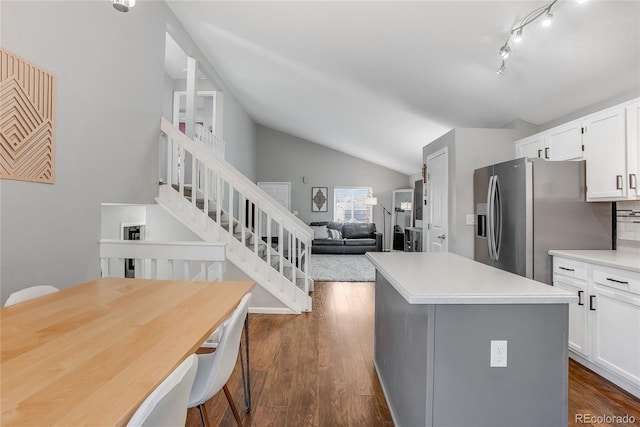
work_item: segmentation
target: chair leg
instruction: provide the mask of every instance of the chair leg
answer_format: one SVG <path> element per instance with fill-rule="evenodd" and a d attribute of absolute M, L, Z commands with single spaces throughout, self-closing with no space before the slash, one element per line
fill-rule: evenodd
<path fill-rule="evenodd" d="M 198 407 L 200 413 L 202 424 L 203 427 L 207 427 L 208 425 L 208 415 L 206 409 L 205 404 L 199 404 Z"/>
<path fill-rule="evenodd" d="M 238 426 L 242 427 L 242 422 L 236 407 L 233 401 L 232 397 L 226 384 L 223 387 L 224 392 L 233 413 L 235 419 L 238 425 Z"/>

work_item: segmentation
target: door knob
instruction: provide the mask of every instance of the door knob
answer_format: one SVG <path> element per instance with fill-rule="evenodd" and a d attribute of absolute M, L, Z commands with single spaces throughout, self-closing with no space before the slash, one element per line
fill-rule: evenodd
<path fill-rule="evenodd" d="M 444 234 L 437 236 L 438 239 L 442 239 L 443 240 L 446 238 Z"/>

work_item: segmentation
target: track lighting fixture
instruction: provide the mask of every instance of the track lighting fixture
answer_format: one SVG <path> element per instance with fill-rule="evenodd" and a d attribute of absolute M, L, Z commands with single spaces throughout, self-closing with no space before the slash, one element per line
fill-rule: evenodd
<path fill-rule="evenodd" d="M 121 12 L 128 12 L 129 10 L 135 6 L 135 4 L 136 0 L 112 0 L 113 7 L 117 10 Z"/>
<path fill-rule="evenodd" d="M 497 75 L 502 75 L 506 67 L 507 62 L 513 54 L 512 42 L 517 43 L 521 42 L 523 39 L 523 32 L 524 28 L 539 18 L 544 17 L 541 23 L 546 27 L 550 26 L 553 16 L 551 12 L 552 7 L 556 4 L 557 0 L 554 0 L 549 3 L 541 7 L 534 10 L 527 15 L 515 26 L 510 31 L 506 41 L 500 48 L 499 51 L 502 61 L 500 67 L 497 71 Z"/>

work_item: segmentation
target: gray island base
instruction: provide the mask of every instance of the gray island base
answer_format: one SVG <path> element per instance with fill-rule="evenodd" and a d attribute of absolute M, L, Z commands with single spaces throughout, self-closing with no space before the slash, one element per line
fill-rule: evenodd
<path fill-rule="evenodd" d="M 448 253 L 368 253 L 368 257 L 376 268 L 375 313 L 375 366 L 395 423 L 398 427 L 438 426 L 473 427 L 566 426 L 568 406 L 568 303 L 577 302 L 577 298 L 569 292 L 536 282 Z M 490 367 L 492 341 L 507 341 L 506 367 Z"/>

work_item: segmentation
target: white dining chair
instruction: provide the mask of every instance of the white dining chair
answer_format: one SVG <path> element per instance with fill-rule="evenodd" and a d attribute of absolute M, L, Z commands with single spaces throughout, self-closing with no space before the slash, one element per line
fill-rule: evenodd
<path fill-rule="evenodd" d="M 159 427 L 163 426 L 172 427 L 185 425 L 187 413 L 187 403 L 196 373 L 198 365 L 198 360 L 196 355 L 191 355 L 180 364 L 143 402 L 136 411 L 127 424 L 127 427 Z"/>
<path fill-rule="evenodd" d="M 199 407 L 203 427 L 207 427 L 208 418 L 204 404 L 221 390 L 223 390 L 231 408 L 235 419 L 239 426 L 243 425 L 226 383 L 229 379 L 237 361 L 239 347 L 244 321 L 247 315 L 252 293 L 248 293 L 243 297 L 231 316 L 221 328 L 221 335 L 215 352 L 204 354 L 198 354 L 198 368 L 188 404 L 188 408 Z"/>
<path fill-rule="evenodd" d="M 39 285 L 26 288 L 15 292 L 9 295 L 4 305 L 6 307 L 41 296 L 53 293 L 59 291 L 59 289 L 53 286 L 49 285 Z"/>

